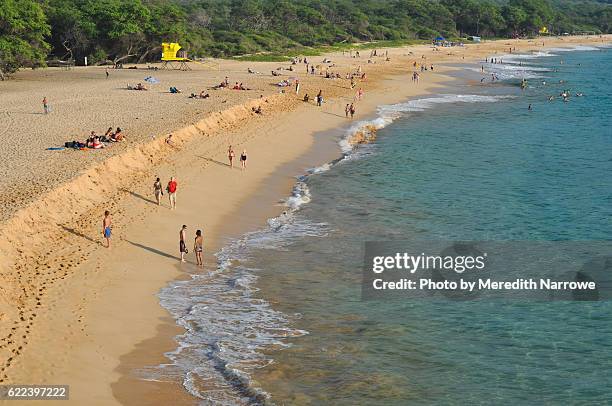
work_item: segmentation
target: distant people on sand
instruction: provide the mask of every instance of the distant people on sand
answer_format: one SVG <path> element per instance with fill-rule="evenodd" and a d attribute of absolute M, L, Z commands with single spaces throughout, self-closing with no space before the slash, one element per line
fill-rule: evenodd
<path fill-rule="evenodd" d="M 43 105 L 43 110 L 45 115 L 46 114 L 50 113 L 51 110 L 49 104 L 48 105 L 48 100 L 45 95 L 42 101 Z"/>
<path fill-rule="evenodd" d="M 195 252 L 197 266 L 198 266 L 202 267 L 203 265 L 202 255 L 203 249 L 203 241 L 202 232 L 201 230 L 197 230 L 194 242 L 194 254 Z"/>
<path fill-rule="evenodd" d="M 163 189 L 160 178 L 158 177 L 154 183 L 153 187 L 154 189 L 154 195 L 156 199 L 158 205 L 161 205 L 161 199 L 163 195 Z"/>
<path fill-rule="evenodd" d="M 352 102 L 349 109 L 350 113 L 351 119 L 353 118 L 356 111 L 355 105 Z"/>
<path fill-rule="evenodd" d="M 247 165 L 247 152 L 245 148 L 242 153 L 240 157 L 241 166 L 241 170 L 242 170 L 246 169 Z"/>
<path fill-rule="evenodd" d="M 185 256 L 188 252 L 188 250 L 186 246 L 186 234 L 187 226 L 183 225 L 179 233 L 179 244 L 180 258 L 181 262 L 186 262 L 185 260 Z"/>
<path fill-rule="evenodd" d="M 317 106 L 322 106 L 323 101 L 322 90 L 319 90 L 319 91 L 316 97 Z"/>
<path fill-rule="evenodd" d="M 350 105 L 348 104 L 346 104 L 345 109 L 345 116 L 347 119 L 350 113 Z"/>
<path fill-rule="evenodd" d="M 167 191 L 169 196 L 170 208 L 172 209 L 176 209 L 176 197 L 178 184 L 174 177 L 171 177 L 171 178 L 167 186 Z"/>
<path fill-rule="evenodd" d="M 107 209 L 104 214 L 103 225 L 103 229 L 102 233 L 106 241 L 106 247 L 110 249 L 111 243 L 111 237 L 112 231 L 111 233 L 112 219 L 110 213 Z"/>
<path fill-rule="evenodd" d="M 229 164 L 230 168 L 233 168 L 233 160 L 235 156 L 235 154 L 234 150 L 233 150 L 231 145 L 229 145 L 228 150 L 228 156 Z"/>

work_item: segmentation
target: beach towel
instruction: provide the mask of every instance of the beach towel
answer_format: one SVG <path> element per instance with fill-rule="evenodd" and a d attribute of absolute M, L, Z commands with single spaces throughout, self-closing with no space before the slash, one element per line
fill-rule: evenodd
<path fill-rule="evenodd" d="M 47 150 L 54 151 L 58 151 L 66 149 L 63 147 L 50 147 L 45 150 Z"/>
<path fill-rule="evenodd" d="M 149 76 L 145 78 L 144 81 L 151 84 L 157 84 L 161 82 L 157 79 L 151 76 Z"/>

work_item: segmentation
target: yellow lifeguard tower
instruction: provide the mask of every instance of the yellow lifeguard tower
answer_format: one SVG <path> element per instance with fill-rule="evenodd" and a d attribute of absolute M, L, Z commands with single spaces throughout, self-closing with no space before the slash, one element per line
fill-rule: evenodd
<path fill-rule="evenodd" d="M 539 34 L 542 35 L 548 35 L 549 33 L 548 28 L 545 26 L 544 26 L 539 30 Z"/>
<path fill-rule="evenodd" d="M 162 43 L 161 47 L 162 49 L 162 54 L 161 59 L 162 65 L 161 69 L 191 70 L 187 63 L 192 61 L 186 57 L 185 51 L 181 51 L 181 46 L 177 43 Z"/>
<path fill-rule="evenodd" d="M 188 58 L 186 53 L 178 43 L 162 43 L 161 47 L 162 51 L 161 60 L 162 64 L 161 69 L 187 70 L 191 70 L 191 67 L 187 64 L 191 62 L 199 64 L 207 68 L 219 70 L 220 69 L 219 64 L 214 62 L 214 60 L 208 60 L 200 59 L 196 61 Z"/>

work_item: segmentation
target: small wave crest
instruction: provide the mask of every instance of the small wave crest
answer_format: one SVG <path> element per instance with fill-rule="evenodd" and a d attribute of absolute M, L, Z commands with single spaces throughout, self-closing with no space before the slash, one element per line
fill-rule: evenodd
<path fill-rule="evenodd" d="M 424 111 L 440 104 L 463 103 L 478 103 L 495 102 L 512 96 L 463 95 L 463 94 L 443 94 L 438 96 L 411 100 L 405 102 L 389 105 L 383 105 L 378 108 L 377 116 L 373 119 L 358 122 L 347 130 L 346 135 L 341 139 L 339 143 L 345 159 L 354 157 L 353 155 L 358 151 L 357 146 L 370 143 L 376 139 L 377 131 L 392 123 L 397 119 L 408 113 Z"/>

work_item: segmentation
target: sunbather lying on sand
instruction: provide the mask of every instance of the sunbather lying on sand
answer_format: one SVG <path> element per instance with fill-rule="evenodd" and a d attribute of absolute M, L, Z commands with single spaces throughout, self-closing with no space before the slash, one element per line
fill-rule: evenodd
<path fill-rule="evenodd" d="M 224 82 L 219 83 L 221 84 L 212 87 L 212 89 L 216 90 L 221 89 L 223 89 L 227 87 L 227 84 Z"/>
<path fill-rule="evenodd" d="M 240 83 L 236 82 L 233 88 L 233 90 L 251 90 L 251 89 L 244 87 L 242 83 L 238 84 Z"/>
<path fill-rule="evenodd" d="M 209 94 L 204 92 L 205 91 L 201 91 L 199 95 L 194 93 L 191 93 L 190 98 L 203 99 L 209 98 L 210 96 Z"/>
<path fill-rule="evenodd" d="M 145 90 L 143 91 L 149 90 L 141 83 L 136 84 L 138 85 L 132 86 L 129 84 L 127 85 L 127 89 L 130 90 Z"/>
<path fill-rule="evenodd" d="M 111 140 L 115 142 L 120 142 L 124 140 L 125 138 L 125 137 L 121 129 L 118 126 L 114 134 L 111 134 Z"/>
<path fill-rule="evenodd" d="M 279 82 L 278 81 L 277 86 L 282 87 L 287 87 L 291 85 L 291 79 L 286 79 Z"/>
<path fill-rule="evenodd" d="M 173 86 L 169 88 L 170 93 L 176 94 L 178 93 L 182 93 L 180 92 L 182 91 L 177 88 Z"/>

